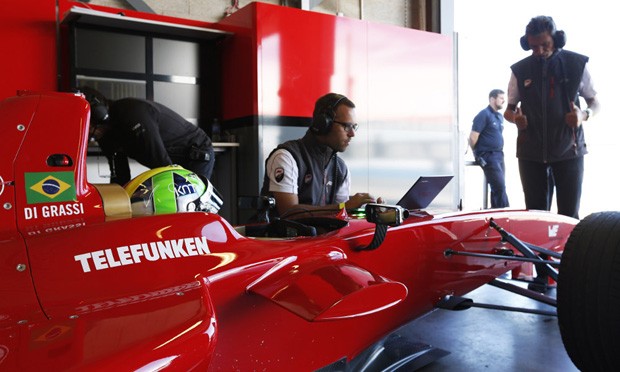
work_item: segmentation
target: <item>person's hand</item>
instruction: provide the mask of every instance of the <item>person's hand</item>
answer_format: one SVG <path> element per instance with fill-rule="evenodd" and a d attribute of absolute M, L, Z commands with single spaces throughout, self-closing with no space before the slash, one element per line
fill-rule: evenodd
<path fill-rule="evenodd" d="M 523 130 L 527 128 L 528 124 L 527 116 L 523 115 L 523 114 L 520 107 L 516 107 L 514 114 L 514 122 L 519 130 Z"/>
<path fill-rule="evenodd" d="M 582 122 L 583 114 L 581 110 L 576 106 L 574 102 L 571 102 L 571 109 L 565 116 L 565 121 L 567 125 L 571 128 L 576 128 L 580 126 Z"/>
<path fill-rule="evenodd" d="M 365 204 L 370 203 L 382 203 L 384 199 L 380 198 L 376 199 L 368 193 L 357 193 L 351 197 L 346 203 L 346 209 L 353 209 L 358 208 Z"/>

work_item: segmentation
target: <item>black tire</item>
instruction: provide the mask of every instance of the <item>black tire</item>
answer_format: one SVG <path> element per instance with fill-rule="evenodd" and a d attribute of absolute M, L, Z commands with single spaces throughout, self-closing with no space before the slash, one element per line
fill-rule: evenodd
<path fill-rule="evenodd" d="M 568 354 L 576 367 L 583 371 L 620 371 L 620 212 L 601 212 L 590 215 L 578 223 L 568 239 L 561 261 L 557 286 L 558 320 L 563 342 Z"/>

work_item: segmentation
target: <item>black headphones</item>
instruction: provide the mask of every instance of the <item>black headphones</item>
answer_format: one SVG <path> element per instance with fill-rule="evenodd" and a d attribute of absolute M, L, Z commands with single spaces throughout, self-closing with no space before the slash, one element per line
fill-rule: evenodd
<path fill-rule="evenodd" d="M 107 105 L 105 97 L 98 91 L 88 86 L 82 86 L 73 89 L 73 92 L 83 94 L 90 106 L 91 116 L 91 122 L 95 124 L 99 124 L 109 119 L 108 105 Z"/>
<path fill-rule="evenodd" d="M 328 93 L 317 100 L 313 114 L 312 124 L 310 128 L 314 133 L 323 135 L 329 133 L 330 130 L 336 115 L 336 110 L 338 106 L 342 101 L 347 99 L 347 97 L 343 95 L 335 93 Z"/>
<path fill-rule="evenodd" d="M 566 36 L 564 30 L 556 30 L 556 26 L 552 18 L 548 16 L 538 16 L 531 19 L 529 23 L 526 27 L 526 32 L 520 39 L 520 44 L 523 50 L 527 51 L 531 49 L 527 39 L 528 34 L 533 36 L 545 32 L 549 32 L 554 41 L 554 46 L 556 49 L 560 49 L 564 47 L 566 43 Z"/>
<path fill-rule="evenodd" d="M 91 108 L 91 122 L 97 123 L 101 123 L 105 121 L 109 118 L 109 114 L 107 105 L 99 100 L 97 97 L 93 97 L 89 101 Z"/>

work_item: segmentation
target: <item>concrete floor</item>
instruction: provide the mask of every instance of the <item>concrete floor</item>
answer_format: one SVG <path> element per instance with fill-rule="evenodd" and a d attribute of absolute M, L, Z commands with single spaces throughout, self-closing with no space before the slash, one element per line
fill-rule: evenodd
<path fill-rule="evenodd" d="M 480 308 L 471 308 L 463 311 L 437 310 L 407 326 L 407 334 L 412 338 L 450 352 L 450 354 L 418 370 L 424 372 L 447 371 L 528 371 L 563 372 L 578 371 L 568 356 L 564 348 L 559 331 L 557 317 L 544 315 L 529 314 Z M 555 311 L 555 308 L 502 290 L 492 286 L 486 285 L 464 296 L 478 302 Z M 520 281 L 509 280 L 510 283 L 526 286 Z M 548 292 L 555 297 L 555 288 Z"/>

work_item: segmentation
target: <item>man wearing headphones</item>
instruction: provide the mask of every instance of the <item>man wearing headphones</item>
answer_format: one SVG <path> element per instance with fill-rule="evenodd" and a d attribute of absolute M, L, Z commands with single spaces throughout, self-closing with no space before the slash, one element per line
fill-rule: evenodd
<path fill-rule="evenodd" d="M 531 19 L 521 40 L 523 50 L 532 50 L 532 54 L 511 66 L 512 73 L 507 92 L 507 108 L 504 113 L 505 119 L 518 127 L 517 150 L 520 175 L 527 209 L 550 210 L 554 184 L 557 194 L 558 213 L 578 219 L 584 168 L 584 156 L 587 152 L 582 124 L 599 111 L 599 104 L 587 67 L 588 57 L 563 49 L 566 39 L 564 32 L 556 29 L 553 19 L 547 16 L 538 16 Z M 587 102 L 587 108 L 580 108 L 579 96 Z"/>
<path fill-rule="evenodd" d="M 324 212 L 333 213 L 341 209 L 351 209 L 358 208 L 367 203 L 383 202 L 381 198 L 376 199 L 367 193 L 360 193 L 350 196 L 350 174 L 344 161 L 336 153 L 345 151 L 354 136 L 358 126 L 355 120 L 355 104 L 342 94 L 330 93 L 321 97 L 316 101 L 311 126 L 302 138 L 285 142 L 273 150 L 266 161 L 265 175 L 261 195 L 275 197 L 277 213 L 283 217 L 300 214 L 308 214 Z"/>
<path fill-rule="evenodd" d="M 98 143 L 109 162 L 111 173 L 111 182 L 123 185 L 131 179 L 128 157 L 134 159 L 146 167 L 153 168 L 176 164 L 210 180 L 214 165 L 214 152 L 211 140 L 204 131 L 186 120 L 180 115 L 162 104 L 144 99 L 125 98 L 114 101 L 109 100 L 94 88 L 82 87 L 78 90 L 83 93 L 91 106 L 90 134 Z"/>

